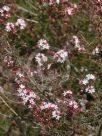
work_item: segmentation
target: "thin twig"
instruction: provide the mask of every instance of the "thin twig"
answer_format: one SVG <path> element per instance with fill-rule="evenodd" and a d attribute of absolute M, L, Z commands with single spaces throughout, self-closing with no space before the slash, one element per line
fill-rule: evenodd
<path fill-rule="evenodd" d="M 5 105 L 5 106 L 9 108 L 12 113 L 16 115 L 20 120 L 22 118 L 15 112 L 13 108 L 11 108 L 8 104 L 3 98 L 1 95 L 0 98 Z"/>
<path fill-rule="evenodd" d="M 26 9 L 25 8 L 20 6 L 16 4 L 17 5 L 15 5 L 18 10 L 22 10 L 22 11 L 30 14 L 34 16 L 37 16 L 37 14 L 32 12 L 33 11 L 30 11 Z"/>

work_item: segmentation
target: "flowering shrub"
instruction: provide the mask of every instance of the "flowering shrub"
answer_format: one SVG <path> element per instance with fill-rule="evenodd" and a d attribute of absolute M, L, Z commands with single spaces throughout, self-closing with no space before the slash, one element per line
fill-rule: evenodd
<path fill-rule="evenodd" d="M 0 61 L 1 65 L 0 70 L 0 95 L 1 103 L 5 104 L 1 106 L 2 111 L 1 115 L 7 119 L 9 123 L 5 132 L 8 136 L 15 135 L 22 135 L 26 136 L 39 135 L 43 136 L 58 135 L 68 136 L 75 135 L 95 135 L 93 134 L 101 135 L 101 129 L 102 125 L 99 119 L 101 120 L 101 91 L 102 87 L 101 82 L 101 71 L 102 67 L 101 62 L 102 53 L 101 28 L 101 20 L 100 16 L 101 12 L 101 0 L 93 1 L 83 1 L 51 0 L 39 0 L 34 2 L 28 0 L 23 2 L 14 0 L 16 2 L 5 2 L 0 8 L 0 29 L 2 34 L 0 40 L 1 50 L 0 52 L 1 56 Z M 4 105 L 8 108 L 7 112 L 3 109 Z M 13 131 L 15 127 L 17 133 Z"/>

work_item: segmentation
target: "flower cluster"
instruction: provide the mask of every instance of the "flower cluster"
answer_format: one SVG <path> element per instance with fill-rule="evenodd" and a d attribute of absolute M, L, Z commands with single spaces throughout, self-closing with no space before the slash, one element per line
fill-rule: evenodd
<path fill-rule="evenodd" d="M 89 85 L 85 88 L 85 92 L 90 93 L 91 94 L 95 92 L 95 90 L 94 86 L 90 85 L 91 81 L 93 81 L 97 78 L 92 74 L 87 74 L 85 78 L 82 80 L 81 79 L 79 83 L 86 86 L 87 85 Z"/>
<path fill-rule="evenodd" d="M 53 58 L 53 60 L 59 63 L 63 63 L 67 60 L 68 56 L 68 51 L 65 49 L 61 49 L 63 50 L 60 50 L 54 53 L 54 52 L 50 50 L 50 52 L 53 52 L 51 54 L 54 56 L 49 56 Z M 44 65 L 45 63 L 46 61 L 47 63 L 48 59 L 47 54 L 46 57 L 44 53 L 38 53 L 37 55 L 36 53 L 35 59 L 36 61 L 40 67 Z M 38 44 L 38 48 L 42 51 L 45 50 L 49 50 L 50 46 L 48 42 L 44 39 L 40 39 L 42 40 L 39 40 L 37 46 Z M 48 64 L 48 69 L 49 69 L 51 65 Z"/>
<path fill-rule="evenodd" d="M 68 52 L 67 51 L 63 49 L 64 50 L 61 50 L 55 53 L 54 55 L 54 59 L 58 62 L 63 63 L 67 60 L 68 56 Z"/>
<path fill-rule="evenodd" d="M 79 52 L 84 52 L 85 50 L 84 46 L 80 45 L 80 41 L 78 37 L 74 35 L 73 38 L 74 45 L 76 49 L 78 49 Z"/>
<path fill-rule="evenodd" d="M 4 62 L 8 67 L 13 66 L 14 62 L 12 57 L 10 56 L 5 56 L 3 62 L 4 60 Z"/>
<path fill-rule="evenodd" d="M 77 9 L 77 5 L 75 4 L 71 4 L 71 5 L 65 8 L 65 14 L 66 14 L 70 16 L 72 16 L 75 12 L 76 14 Z"/>
<path fill-rule="evenodd" d="M 35 57 L 36 62 L 37 62 L 40 67 L 44 65 L 45 61 L 46 63 L 48 59 L 47 58 L 43 53 L 38 53 Z"/>
<path fill-rule="evenodd" d="M 5 27 L 5 28 L 7 32 L 11 32 L 15 33 L 16 32 L 16 28 L 14 23 L 10 23 L 8 22 Z"/>
<path fill-rule="evenodd" d="M 8 21 L 5 27 L 5 28 L 7 32 L 11 32 L 16 33 L 17 31 L 17 27 L 22 30 L 25 29 L 26 25 L 26 22 L 22 19 L 17 19 L 17 21 L 15 23 L 9 22 Z"/>
<path fill-rule="evenodd" d="M 52 114 L 52 118 L 57 118 L 55 119 L 59 120 L 61 116 L 61 112 L 59 110 L 58 106 L 55 104 L 48 102 L 43 102 L 40 107 L 42 111 L 43 110 L 50 110 L 50 111 Z"/>
<path fill-rule="evenodd" d="M 23 28 L 24 30 L 26 26 L 26 22 L 21 18 L 16 20 L 18 21 L 14 24 L 17 26 L 22 30 Z"/>
<path fill-rule="evenodd" d="M 68 106 L 74 109 L 78 109 L 79 108 L 78 104 L 75 100 L 71 100 L 70 102 L 69 100 Z"/>
<path fill-rule="evenodd" d="M 7 18 L 11 17 L 10 11 L 10 7 L 9 7 L 5 5 L 6 6 L 3 6 L 0 10 L 0 16 L 1 20 L 0 18 L 0 23 L 3 23 L 5 19 L 9 19 Z"/>
<path fill-rule="evenodd" d="M 14 79 L 17 85 L 16 92 L 17 90 L 17 94 L 21 100 L 22 104 L 27 105 L 27 107 L 31 109 L 34 108 L 34 107 L 36 103 L 36 102 L 39 98 L 35 93 L 33 89 L 32 89 L 26 85 L 25 85 L 29 80 L 26 75 L 20 68 L 16 68 L 16 70 L 11 69 L 12 72 L 14 76 Z"/>
<path fill-rule="evenodd" d="M 25 106 L 26 103 L 28 106 L 28 108 L 33 108 L 35 104 L 36 98 L 37 100 L 37 96 L 31 88 L 29 88 L 22 84 L 20 84 L 17 90 L 17 93 L 20 98 L 21 98 L 22 102 Z"/>
<path fill-rule="evenodd" d="M 20 69 L 18 68 L 15 72 L 15 77 L 16 75 L 15 80 L 15 82 L 18 84 L 20 84 L 24 82 L 27 82 L 28 80 L 26 77 L 25 73 Z"/>
<path fill-rule="evenodd" d="M 16 87 L 17 95 L 20 99 L 23 105 L 26 105 L 28 109 L 34 111 L 34 116 L 36 120 L 37 121 L 41 123 L 50 123 L 51 120 L 56 119 L 58 121 L 59 121 L 61 117 L 70 113 L 75 113 L 73 112 L 79 111 L 80 107 L 78 103 L 74 100 L 73 93 L 71 90 L 64 91 L 63 95 L 64 97 L 64 99 L 63 100 L 59 99 L 59 102 L 56 97 L 56 99 L 54 103 L 51 102 L 45 99 L 43 99 L 37 94 L 36 94 L 34 90 L 30 87 L 29 88 L 27 84 L 29 84 L 30 80 L 28 79 L 26 71 L 25 72 L 20 68 L 19 67 L 14 70 L 12 68 L 14 67 L 10 67 L 12 72 L 14 76 L 14 79 L 16 83 L 17 89 Z M 4 62 L 12 61 L 10 56 L 8 61 L 6 56 Z M 61 109 L 60 105 L 64 105 L 62 107 Z M 13 60 L 13 66 L 15 65 Z M 92 77 L 89 79 L 93 79 Z M 88 79 L 90 78 L 88 77 L 87 77 Z M 33 70 L 32 72 L 34 73 Z M 27 71 L 28 73 L 28 70 Z"/>
<path fill-rule="evenodd" d="M 66 96 L 72 96 L 73 92 L 70 90 L 66 91 L 65 90 L 63 94 L 64 98 Z"/>
<path fill-rule="evenodd" d="M 38 48 L 40 48 L 42 50 L 48 50 L 50 47 L 48 43 L 45 39 L 41 39 L 39 40 L 37 46 L 38 44 Z"/>
<path fill-rule="evenodd" d="M 98 55 L 101 51 L 101 45 L 100 47 L 99 45 L 94 48 L 96 49 L 93 49 L 92 54 L 94 55 Z"/>
<path fill-rule="evenodd" d="M 64 96 L 63 103 L 64 107 L 66 107 L 65 111 L 66 110 L 67 110 L 67 114 L 71 113 L 72 116 L 74 112 L 79 112 L 80 111 L 81 112 L 83 110 L 80 104 L 80 102 L 77 102 L 74 97 L 73 94 L 74 93 L 70 90 L 66 90 L 68 91 L 64 91 L 63 96 Z"/>
<path fill-rule="evenodd" d="M 75 114 L 81 113 L 85 110 L 85 116 L 87 116 L 87 113 L 92 111 L 88 109 L 95 107 L 90 105 L 90 98 L 96 98 L 94 95 L 96 91 L 98 96 L 99 91 L 95 90 L 100 83 L 99 77 L 101 76 L 99 71 L 102 65 L 99 66 L 101 60 L 99 57 L 101 56 L 100 37 L 101 37 L 99 33 L 92 34 L 92 29 L 95 33 L 96 28 L 92 28 L 92 24 L 96 23 L 98 25 L 96 17 L 98 16 L 100 20 L 100 16 L 95 13 L 102 13 L 97 8 L 101 8 L 101 0 L 97 0 L 96 5 L 95 4 L 91 7 L 91 2 L 95 3 L 95 1 L 82 1 L 74 4 L 67 0 L 40 0 L 43 4 L 40 5 L 39 3 L 35 1 L 34 6 L 30 5 L 31 9 L 29 12 L 26 8 L 26 6 L 22 7 L 18 7 L 16 11 L 23 10 L 23 16 L 29 23 L 28 27 L 26 22 L 21 18 L 20 18 L 15 21 L 16 16 L 13 21 L 13 16 L 9 21 L 5 20 L 10 16 L 10 7 L 5 6 L 0 9 L 0 19 L 4 19 L 6 22 L 4 24 L 6 32 L 4 30 L 3 34 L 4 34 L 0 40 L 3 46 L 8 46 L 3 48 L 9 55 L 9 52 L 11 56 L 5 56 L 3 60 L 4 61 L 3 68 L 5 69 L 4 74 L 0 80 L 5 77 L 5 73 L 8 73 L 7 81 L 14 92 L 16 89 L 16 94 L 17 100 L 21 102 L 21 107 L 19 108 L 26 107 L 26 117 L 24 111 L 19 115 L 24 117 L 28 124 L 30 117 L 32 120 L 30 126 L 37 125 L 37 127 L 42 126 L 41 129 L 47 129 L 55 126 L 55 129 L 51 129 L 57 132 L 61 128 L 65 128 L 61 135 L 67 135 L 68 133 L 66 126 L 70 123 L 70 119 L 73 127 L 74 127 L 77 132 L 76 119 L 79 119 L 80 114 L 78 117 L 73 118 Z M 24 33 L 20 33 L 22 32 L 18 30 L 24 30 L 26 27 L 27 31 Z M 93 9 L 95 7 L 94 11 L 98 11 L 99 12 L 92 13 L 91 9 Z M 24 46 L 18 47 L 22 44 L 26 44 L 26 50 Z M 20 15 L 20 12 L 15 12 L 18 14 L 17 19 Z M 2 38 L 7 40 L 7 42 L 3 42 Z M 90 31 L 85 29 L 91 27 Z M 95 21 L 92 21 L 92 18 L 96 19 Z M 0 66 L 0 75 L 2 70 Z M 3 88 L 0 88 L 1 93 Z M 7 36 L 5 39 L 5 32 Z M 1 27 L 4 28 L 2 23 Z M 40 10 L 38 15 L 38 9 Z M 64 131 L 66 131 L 67 133 L 65 134 Z M 36 43 L 37 39 L 39 41 Z M 75 123 L 73 124 L 75 118 Z M 90 65 L 87 63 L 90 62 Z M 97 46 L 95 46 L 97 42 Z M 98 79 L 96 82 L 96 78 Z M 9 95 L 13 96 L 12 94 Z"/>
<path fill-rule="evenodd" d="M 26 77 L 25 74 L 19 69 L 17 70 L 16 71 L 15 78 L 15 82 L 16 82 L 18 87 L 17 88 L 17 94 L 21 100 L 22 104 L 27 105 L 28 108 L 33 109 L 34 109 L 34 111 L 35 115 L 34 113 L 35 118 L 39 120 L 41 117 L 41 121 L 44 117 L 43 115 L 42 117 L 42 113 L 43 113 L 47 115 L 49 112 L 49 117 L 50 115 L 49 120 L 50 120 L 54 118 L 57 120 L 59 120 L 61 118 L 61 114 L 60 110 L 57 105 L 50 102 L 44 102 L 44 100 L 41 100 L 39 96 L 35 94 L 35 93 L 31 88 L 26 86 L 25 84 L 26 82 L 25 83 L 26 79 L 25 81 Z M 40 108 L 36 107 L 37 105 L 37 101 L 39 101 L 39 107 Z M 36 113 L 39 109 L 39 115 L 40 116 L 36 115 Z M 45 110 L 45 113 L 44 112 Z"/>
<path fill-rule="evenodd" d="M 35 109 L 34 113 L 35 112 L 37 112 L 38 108 L 36 108 L 36 102 L 41 99 L 38 97 L 39 96 L 35 94 L 33 90 L 25 85 L 24 85 L 23 81 L 22 83 L 17 81 L 18 80 L 14 80 L 17 82 L 18 86 L 17 90 L 17 94 L 20 98 L 23 104 L 26 105 L 27 105 L 27 107 L 31 109 Z M 39 116 L 43 115 L 42 114 L 42 112 L 47 111 L 51 115 L 50 118 L 50 119 L 54 118 L 58 120 L 59 120 L 61 116 L 61 112 L 59 110 L 58 106 L 55 104 L 49 102 L 45 102 L 43 100 L 39 106 L 40 107 L 39 111 L 40 110 Z M 23 79 L 21 78 L 24 78 L 24 74 L 23 74 L 19 72 L 17 72 L 17 74 L 19 77 L 19 81 Z M 34 116 L 37 118 L 38 115 L 35 116 L 34 114 Z M 46 112 L 44 113 L 47 114 Z"/>
<path fill-rule="evenodd" d="M 80 83 L 84 85 L 87 85 L 88 84 L 90 80 L 95 80 L 95 76 L 92 74 L 87 74 L 85 78 L 82 80 L 80 80 Z"/>
<path fill-rule="evenodd" d="M 95 91 L 95 87 L 93 86 L 89 86 L 84 90 L 88 93 L 93 94 Z"/>

